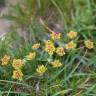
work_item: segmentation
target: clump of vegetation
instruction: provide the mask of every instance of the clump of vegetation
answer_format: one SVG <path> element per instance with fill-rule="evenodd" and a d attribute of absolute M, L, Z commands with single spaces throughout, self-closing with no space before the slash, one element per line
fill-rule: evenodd
<path fill-rule="evenodd" d="M 28 94 L 27 93 L 31 96 L 31 95 L 35 96 L 37 94 L 45 96 L 45 95 L 48 96 L 48 94 L 55 96 L 67 94 L 67 95 L 86 94 L 86 92 L 90 89 L 86 89 L 85 87 L 87 82 L 88 83 L 92 78 L 96 78 L 94 76 L 89 69 L 91 68 L 95 70 L 93 66 L 89 64 L 88 65 L 89 61 L 90 58 L 89 53 L 91 50 L 94 55 L 94 45 L 93 40 L 88 39 L 81 42 L 80 42 L 78 36 L 79 35 L 77 32 L 71 31 L 65 36 L 60 33 L 58 33 L 52 32 L 49 37 L 48 40 L 44 40 L 44 42 L 40 42 L 33 45 L 29 48 L 30 50 L 26 52 L 25 51 L 24 49 L 20 49 L 21 53 L 17 56 L 11 57 L 10 54 L 6 54 L 2 57 L 1 62 L 1 67 L 3 70 L 2 74 L 4 74 L 1 79 L 6 78 L 7 80 L 3 80 L 0 81 L 3 82 L 8 82 L 7 79 L 8 80 L 12 80 L 8 83 L 12 83 L 13 84 L 11 89 L 9 90 L 9 94 L 12 90 L 14 94 L 14 90 L 18 94 L 22 94 L 22 91 L 24 91 L 23 87 L 27 86 L 30 87 L 26 84 L 31 84 L 30 86 L 33 87 L 34 85 L 35 89 L 34 87 L 35 90 L 29 88 L 29 90 L 31 90 L 31 92 L 27 92 L 27 89 L 24 94 Z M 14 79 L 17 86 L 19 84 L 23 86 L 21 89 L 19 89 L 20 92 L 19 93 L 14 89 Z M 79 85 L 79 79 L 81 82 L 82 80 L 86 81 L 84 86 Z M 79 86 L 84 87 L 84 89 L 79 88 Z M 11 69 L 9 70 L 5 70 L 9 68 Z M 80 43 L 81 43 L 81 46 L 77 46 L 80 45 Z M 24 53 L 25 53 L 25 55 L 21 54 Z M 80 83 L 81 85 L 82 83 L 82 82 Z M 18 90 L 18 89 L 16 86 L 17 90 Z M 89 76 L 90 73 L 90 78 Z M 35 82 L 34 80 L 35 77 Z M 73 89 L 74 87 L 74 91 Z"/>
<path fill-rule="evenodd" d="M 95 77 L 96 70 L 95 66 L 96 58 L 96 47 L 95 36 L 96 38 L 95 29 L 95 13 L 96 9 L 95 7 L 96 3 L 95 0 L 69 0 L 71 1 L 65 0 L 60 0 L 62 1 L 56 0 L 24 0 L 14 6 L 12 6 L 9 12 L 4 18 L 11 20 L 12 24 L 8 31 L 10 32 L 1 40 L 0 45 L 0 59 L 1 57 L 0 64 L 0 87 L 1 95 L 12 96 L 68 96 L 96 96 L 96 81 L 95 83 L 96 75 Z"/>

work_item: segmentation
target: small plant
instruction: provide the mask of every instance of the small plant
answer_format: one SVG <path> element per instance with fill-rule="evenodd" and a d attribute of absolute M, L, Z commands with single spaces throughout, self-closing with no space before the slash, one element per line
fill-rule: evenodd
<path fill-rule="evenodd" d="M 76 95 L 78 91 L 74 92 L 73 89 L 72 85 L 70 85 L 75 80 L 76 83 L 81 77 L 80 81 L 81 80 L 86 80 L 86 78 L 81 76 L 84 75 L 85 77 L 85 73 L 89 70 L 85 69 L 82 69 L 83 66 L 82 63 L 87 64 L 86 60 L 88 53 L 89 55 L 88 50 L 90 53 L 90 51 L 94 52 L 94 48 L 95 46 L 92 40 L 87 39 L 83 41 L 84 42 L 79 42 L 78 33 L 74 31 L 71 31 L 66 34 L 66 36 L 61 34 L 62 33 L 57 33 L 52 31 L 51 35 L 50 33 L 48 39 L 41 42 L 38 42 L 32 45 L 32 48 L 26 54 L 21 57 L 17 58 L 18 57 L 11 57 L 11 55 L 9 54 L 5 54 L 1 59 L 1 66 L 4 70 L 10 67 L 10 70 L 6 73 L 3 72 L 2 75 L 5 74 L 10 74 L 10 76 L 6 75 L 3 76 L 3 80 L 5 77 L 7 81 L 9 79 L 13 81 L 11 82 L 17 81 L 15 82 L 24 82 L 28 83 L 28 81 L 33 83 L 31 84 L 39 87 L 38 92 L 37 89 L 36 89 L 29 93 L 30 94 L 32 94 L 34 91 L 34 94 L 38 94 L 41 96 L 46 94 L 48 95 L 49 93 L 53 96 L 57 96 L 63 94 L 68 94 L 72 95 L 72 94 Z M 56 84 L 61 84 L 59 85 L 58 86 L 56 90 L 53 88 L 57 85 Z M 85 94 L 81 88 L 82 93 L 81 91 L 80 95 Z M 65 86 L 61 85 L 64 83 L 68 84 Z M 33 81 L 34 79 L 34 75 L 37 79 L 34 81 Z M 54 86 L 52 89 L 53 91 L 52 91 L 49 89 L 53 86 Z M 14 87 L 10 90 L 16 91 L 16 89 L 13 89 Z M 82 43 L 81 46 L 79 46 L 77 45 L 79 44 Z M 78 74 L 83 74 L 79 76 L 78 75 Z M 39 86 L 38 83 L 35 83 L 35 82 L 39 82 Z M 23 89 L 24 88 L 21 88 L 21 92 Z M 57 94 L 56 92 L 57 89 L 58 91 Z M 48 93 L 46 93 L 46 90 L 47 90 Z M 32 96 L 36 96 L 34 95 L 29 95 Z M 77 76 L 73 76 L 77 74 Z M 79 87 L 77 88 L 79 91 Z M 69 84 L 68 83 L 67 81 L 69 81 Z M 68 64 L 69 62 L 70 64 L 70 65 Z M 44 84 L 44 85 L 41 84 L 45 83 Z M 51 83 L 53 84 L 53 85 L 52 86 Z M 69 89 L 70 87 L 72 89 Z M 76 85 L 79 86 L 78 84 Z M 45 89 L 40 89 L 43 88 Z M 85 54 L 84 52 L 85 50 Z M 84 63 L 85 61 L 86 63 Z M 17 84 L 19 83 L 15 83 Z M 67 87 L 69 86 L 69 88 Z M 47 89 L 45 88 L 49 88 Z M 81 73 L 78 73 L 79 72 Z M 87 92 L 87 89 L 86 90 Z"/>
<path fill-rule="evenodd" d="M 95 18 L 96 4 L 95 0 L 40 0 L 21 0 L 19 3 L 11 7 L 8 13 L 4 17 L 12 22 L 7 34 L 5 34 L 5 37 L 1 39 L 0 46 L 0 96 L 37 96 L 95 96 L 96 94 L 96 44 L 95 40 L 96 34 L 96 27 L 95 29 L 96 22 Z"/>

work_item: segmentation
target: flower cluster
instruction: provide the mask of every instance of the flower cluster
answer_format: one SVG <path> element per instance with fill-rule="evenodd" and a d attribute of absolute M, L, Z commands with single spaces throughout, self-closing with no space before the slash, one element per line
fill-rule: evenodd
<path fill-rule="evenodd" d="M 63 47 L 57 47 L 56 49 L 56 53 L 60 56 L 66 55 L 65 54 L 65 52 Z"/>
<path fill-rule="evenodd" d="M 75 39 L 77 36 L 77 32 L 71 31 L 67 33 L 67 37 L 69 38 L 68 41 L 68 43 L 66 43 L 67 41 L 66 42 L 59 39 L 63 39 L 61 37 L 61 33 L 57 33 L 53 32 L 50 34 L 50 38 L 44 42 L 44 47 L 39 47 L 41 46 L 40 43 L 36 43 L 32 45 L 32 49 L 26 56 L 25 55 L 23 59 L 16 59 L 10 60 L 10 58 L 10 56 L 8 55 L 4 55 L 1 60 L 1 65 L 3 66 L 8 64 L 9 62 L 10 61 L 12 61 L 12 63 L 10 62 L 12 64 L 13 70 L 14 68 L 12 77 L 13 79 L 22 80 L 23 78 L 22 67 L 27 64 L 25 64 L 28 61 L 32 61 L 33 59 L 35 60 L 39 60 L 34 58 L 38 57 L 37 56 L 37 54 L 39 54 L 39 55 L 38 56 L 42 56 L 38 53 L 40 53 L 42 50 L 44 55 L 45 54 L 46 55 L 47 53 L 47 56 L 50 56 L 46 58 L 52 57 L 56 57 L 54 59 L 52 58 L 53 59 L 48 61 L 48 59 L 46 60 L 47 64 L 43 64 L 40 62 L 41 64 L 36 68 L 36 72 L 41 75 L 42 75 L 48 70 L 48 66 L 50 65 L 54 68 L 58 68 L 62 66 L 63 64 L 62 59 L 59 58 L 63 58 L 67 53 L 66 52 L 66 50 L 72 50 L 76 48 L 77 46 L 78 48 L 77 43 L 77 41 Z M 89 39 L 88 39 L 84 41 L 84 46 L 89 49 L 95 48 L 94 47 L 94 43 Z M 57 46 L 54 45 L 57 43 Z M 41 49 L 43 48 L 44 50 Z M 25 60 L 26 62 L 24 62 Z"/>
<path fill-rule="evenodd" d="M 58 60 L 59 59 L 55 60 L 52 62 L 51 63 L 53 67 L 53 68 L 57 68 L 61 66 L 63 64 Z"/>
<path fill-rule="evenodd" d="M 36 52 L 31 52 L 26 56 L 27 60 L 33 60 L 35 58 L 36 54 Z"/>
<path fill-rule="evenodd" d="M 6 55 L 4 55 L 4 56 L 1 60 L 2 64 L 0 65 L 7 65 L 10 59 L 10 56 Z"/>
<path fill-rule="evenodd" d="M 53 54 L 55 50 L 54 43 L 51 43 L 53 42 L 49 40 L 45 42 L 45 50 L 49 55 L 53 55 Z"/>
<path fill-rule="evenodd" d="M 85 47 L 89 49 L 92 49 L 94 45 L 92 41 L 90 40 L 85 40 L 84 44 L 85 42 Z"/>
<path fill-rule="evenodd" d="M 37 69 L 35 70 L 41 75 L 46 72 L 47 68 L 43 65 L 39 65 Z"/>
<path fill-rule="evenodd" d="M 50 34 L 50 37 L 54 40 L 59 40 L 61 38 L 61 34 L 60 33 L 52 32 L 52 34 Z"/>
<path fill-rule="evenodd" d="M 73 39 L 77 36 L 77 32 L 71 31 L 68 33 L 67 32 L 67 36 L 71 39 Z"/>
<path fill-rule="evenodd" d="M 13 73 L 12 77 L 13 79 L 22 80 L 23 74 L 21 70 L 14 70 Z"/>
<path fill-rule="evenodd" d="M 76 47 L 76 43 L 75 45 L 74 41 L 70 41 L 67 45 L 66 43 L 66 49 L 72 49 Z"/>
<path fill-rule="evenodd" d="M 32 48 L 33 49 L 38 49 L 40 47 L 40 43 L 37 43 L 33 45 Z"/>
<path fill-rule="evenodd" d="M 22 80 L 23 76 L 23 74 L 21 70 L 21 69 L 23 66 L 24 65 L 22 60 L 20 59 L 13 59 L 13 63 L 12 64 L 13 68 L 14 68 L 12 77 L 13 79 Z"/>
<path fill-rule="evenodd" d="M 23 65 L 23 63 L 21 59 L 13 59 L 13 64 L 12 65 L 14 69 L 21 69 Z"/>

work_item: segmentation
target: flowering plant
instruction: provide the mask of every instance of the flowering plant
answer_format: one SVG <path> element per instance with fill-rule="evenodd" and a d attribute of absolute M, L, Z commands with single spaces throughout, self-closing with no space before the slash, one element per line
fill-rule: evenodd
<path fill-rule="evenodd" d="M 44 79 L 45 82 L 45 84 L 46 82 L 51 82 L 51 81 L 55 80 L 55 79 L 57 76 L 62 76 L 62 73 L 64 71 L 65 72 L 65 69 L 67 71 L 66 66 L 68 68 L 68 71 L 70 69 L 71 70 L 72 66 L 76 66 L 75 69 L 72 71 L 74 73 L 78 69 L 78 67 L 82 62 L 81 62 L 82 58 L 81 58 L 81 60 L 79 60 L 78 55 L 77 55 L 78 53 L 80 54 L 81 57 L 82 57 L 83 55 L 82 51 L 81 53 L 79 53 L 81 49 L 90 51 L 94 49 L 94 44 L 93 41 L 89 39 L 84 40 L 83 44 L 80 46 L 77 45 L 80 44 L 79 39 L 77 38 L 79 34 L 77 34 L 77 32 L 71 31 L 67 33 L 65 37 L 60 33 L 53 32 L 51 34 L 49 34 L 49 38 L 48 39 L 44 40 L 44 42 L 40 42 L 39 43 L 38 42 L 31 45 L 31 47 L 30 47 L 30 51 L 27 52 L 25 55 L 24 54 L 22 58 L 17 58 L 17 57 L 11 57 L 11 55 L 10 54 L 6 54 L 1 58 L 1 66 L 2 68 L 7 68 L 7 67 L 10 67 L 12 70 L 9 70 L 10 72 L 8 72 L 8 74 L 10 73 L 10 80 L 15 80 L 16 81 L 22 82 L 26 80 L 30 80 L 33 76 L 39 77 L 39 80 L 41 78 L 41 79 Z M 67 63 L 72 62 L 73 63 L 79 62 L 79 63 L 77 63 L 77 65 L 75 64 L 74 65 L 70 66 L 70 68 L 68 68 L 69 65 Z M 70 59 L 72 58 L 71 56 L 74 56 L 73 59 L 70 61 Z M 56 71 L 58 75 L 56 75 L 56 77 L 53 76 L 56 74 Z M 3 78 L 7 78 L 6 75 L 4 75 L 4 77 Z M 57 81 L 55 81 L 56 83 L 57 81 L 60 82 L 61 82 L 56 79 Z M 46 77 L 48 81 L 46 81 Z M 84 57 L 86 53 L 84 54 Z M 5 74 L 5 73 L 2 73 Z M 66 77 L 66 76 L 63 76 Z"/>

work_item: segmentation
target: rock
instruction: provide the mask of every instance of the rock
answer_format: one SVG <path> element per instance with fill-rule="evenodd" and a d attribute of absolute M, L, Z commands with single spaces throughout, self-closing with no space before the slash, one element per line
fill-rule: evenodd
<path fill-rule="evenodd" d="M 8 28 L 10 25 L 10 21 L 2 19 L 0 19 L 0 38 L 1 36 L 1 35 L 5 34 L 7 32 Z"/>

